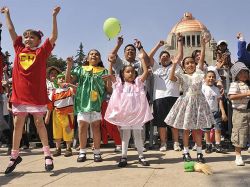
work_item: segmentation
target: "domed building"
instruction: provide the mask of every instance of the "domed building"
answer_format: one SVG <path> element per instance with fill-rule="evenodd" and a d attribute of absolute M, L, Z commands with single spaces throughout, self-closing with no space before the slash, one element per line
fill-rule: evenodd
<path fill-rule="evenodd" d="M 197 49 L 201 50 L 201 46 L 200 48 L 202 34 L 205 30 L 205 32 L 209 32 L 206 26 L 203 24 L 198 20 L 193 17 L 191 13 L 187 12 L 188 13 L 185 13 L 183 17 L 171 30 L 167 38 L 167 43 L 165 47 L 165 48 L 171 55 L 175 55 L 177 51 L 177 42 L 176 35 L 177 33 L 181 33 L 184 37 L 184 57 L 187 56 L 191 56 L 192 52 Z M 215 54 L 214 52 L 216 48 L 216 42 L 213 38 L 206 46 L 206 57 L 205 59 L 208 64 L 211 65 L 215 64 Z"/>

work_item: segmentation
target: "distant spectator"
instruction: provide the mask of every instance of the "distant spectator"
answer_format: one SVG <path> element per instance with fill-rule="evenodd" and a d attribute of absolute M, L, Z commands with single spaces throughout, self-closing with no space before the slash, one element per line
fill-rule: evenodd
<path fill-rule="evenodd" d="M 238 61 L 243 62 L 248 68 L 249 70 L 250 68 L 250 42 L 246 47 L 246 41 L 245 41 L 242 33 L 238 33 L 237 35 L 238 43 L 238 51 L 237 53 L 238 57 Z"/>

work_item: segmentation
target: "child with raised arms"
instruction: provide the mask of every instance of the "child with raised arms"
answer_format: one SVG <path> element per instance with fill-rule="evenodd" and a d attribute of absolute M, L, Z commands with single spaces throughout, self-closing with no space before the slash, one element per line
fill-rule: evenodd
<path fill-rule="evenodd" d="M 129 140 L 131 136 L 131 130 L 133 131 L 135 144 L 139 155 L 139 163 L 145 166 L 150 166 L 149 162 L 144 158 L 143 153 L 142 128 L 145 123 L 153 119 L 152 113 L 151 113 L 144 89 L 144 82 L 147 78 L 148 74 L 148 69 L 145 61 L 142 61 L 143 73 L 138 77 L 134 66 L 130 65 L 125 65 L 120 72 L 120 74 L 116 77 L 112 75 L 112 67 L 113 63 L 110 62 L 109 74 L 112 82 L 113 92 L 110 99 L 109 104 L 107 108 L 105 116 L 105 120 L 115 125 L 119 126 L 122 130 L 122 156 L 118 164 L 118 167 L 125 167 L 127 164 L 127 156 L 128 146 Z M 140 46 L 140 41 L 136 40 L 136 46 Z"/>
<path fill-rule="evenodd" d="M 48 138 L 43 118 L 47 108 L 48 99 L 46 85 L 46 61 L 51 53 L 58 35 L 57 22 L 57 15 L 60 11 L 60 7 L 54 8 L 52 16 L 53 19 L 51 36 L 39 47 L 43 35 L 41 31 L 29 29 L 23 33 L 23 37 L 17 35 L 14 26 L 10 17 L 10 13 L 7 7 L 1 8 L 1 13 L 5 14 L 7 27 L 14 45 L 15 53 L 15 59 L 13 69 L 13 90 L 11 99 L 12 105 L 12 111 L 15 116 L 14 121 L 13 143 L 10 161 L 5 173 L 6 174 L 10 173 L 15 169 L 16 165 L 20 163 L 22 159 L 19 155 L 19 147 L 26 115 L 29 113 L 33 115 L 37 130 L 39 134 L 43 147 L 45 159 L 45 170 L 50 171 L 54 168 L 53 161 L 48 144 Z"/>
<path fill-rule="evenodd" d="M 102 160 L 100 149 L 101 139 L 101 135 L 100 126 L 102 117 L 101 114 L 101 105 L 103 101 L 106 91 L 109 92 L 111 91 L 111 86 L 109 86 L 108 81 L 103 80 L 103 76 L 108 74 L 108 70 L 104 68 L 101 58 L 101 55 L 99 51 L 95 49 L 91 49 L 88 53 L 85 64 L 81 66 L 76 67 L 73 71 L 77 78 L 78 85 L 75 96 L 74 105 L 74 113 L 77 114 L 77 118 L 79 131 L 80 152 L 76 162 L 82 162 L 86 161 L 86 157 L 87 151 L 86 147 L 87 139 L 87 131 L 90 124 L 93 132 L 94 148 L 93 152 L 94 154 L 94 162 L 101 162 Z M 66 71 L 66 82 L 70 82 L 70 74 L 73 63 L 73 61 L 67 61 L 68 65 Z"/>
<path fill-rule="evenodd" d="M 173 81 L 178 81 L 181 86 L 183 91 L 183 95 L 179 97 L 175 103 L 164 121 L 170 126 L 180 129 L 184 129 L 183 140 L 184 148 L 183 161 L 191 161 L 192 159 L 189 153 L 189 134 L 192 129 L 194 136 L 197 146 L 197 162 L 205 162 L 202 152 L 202 134 L 200 133 L 200 129 L 205 128 L 210 128 L 214 122 L 214 118 L 206 99 L 202 93 L 202 85 L 204 78 L 204 74 L 203 70 L 204 66 L 204 55 L 202 57 L 199 61 L 198 68 L 196 68 L 196 64 L 193 57 L 187 57 L 183 59 L 182 64 L 183 71 L 181 70 L 175 72 L 178 60 L 173 60 L 173 65 L 170 74 L 169 79 Z M 202 47 L 201 53 L 204 54 L 205 47 L 205 39 L 203 38 L 201 43 Z"/>

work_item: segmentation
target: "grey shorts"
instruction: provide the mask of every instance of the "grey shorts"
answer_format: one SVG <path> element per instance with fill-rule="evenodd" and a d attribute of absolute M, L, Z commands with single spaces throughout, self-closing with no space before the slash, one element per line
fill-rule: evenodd
<path fill-rule="evenodd" d="M 232 119 L 233 125 L 231 139 L 232 143 L 235 147 L 239 147 L 242 148 L 246 147 L 247 143 L 250 142 L 250 110 L 241 110 L 233 109 L 233 115 Z"/>

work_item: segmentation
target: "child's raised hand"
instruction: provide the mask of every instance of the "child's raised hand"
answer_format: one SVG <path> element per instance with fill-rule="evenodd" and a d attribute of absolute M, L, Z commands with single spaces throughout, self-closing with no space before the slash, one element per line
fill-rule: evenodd
<path fill-rule="evenodd" d="M 4 14 L 10 13 L 9 12 L 9 8 L 7 7 L 2 7 L 1 9 L 1 13 Z"/>
<path fill-rule="evenodd" d="M 62 8 L 58 6 L 54 8 L 53 12 L 53 16 L 57 16 L 57 15 L 60 11 L 61 9 Z"/>
<path fill-rule="evenodd" d="M 141 43 L 138 39 L 133 39 L 135 40 L 134 45 L 137 49 L 138 49 L 142 48 L 142 44 Z"/>
<path fill-rule="evenodd" d="M 238 32 L 236 36 L 237 38 L 238 39 L 244 36 L 243 35 L 241 32 Z"/>
<path fill-rule="evenodd" d="M 123 43 L 123 36 L 119 36 L 117 39 L 117 45 L 121 46 Z"/>
<path fill-rule="evenodd" d="M 178 58 L 176 58 L 173 56 L 171 56 L 171 60 L 173 64 L 178 64 L 179 62 Z"/>
<path fill-rule="evenodd" d="M 73 57 L 67 57 L 66 61 L 67 65 L 68 66 L 72 67 L 74 60 L 73 62 Z"/>
<path fill-rule="evenodd" d="M 164 45 L 165 43 L 166 45 L 166 42 L 162 40 L 161 39 L 158 43 L 159 48 L 160 47 Z"/>

